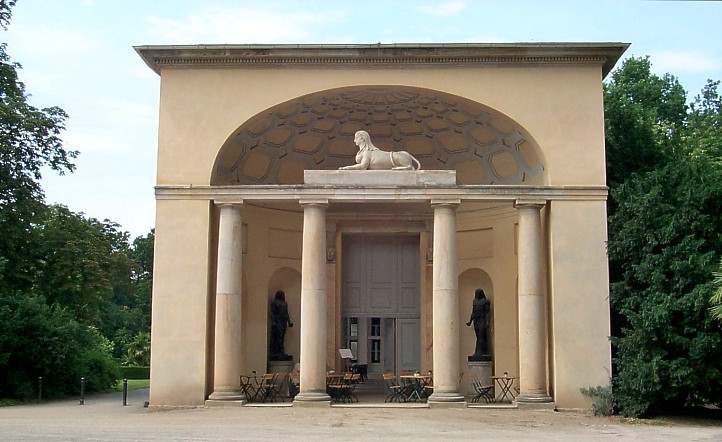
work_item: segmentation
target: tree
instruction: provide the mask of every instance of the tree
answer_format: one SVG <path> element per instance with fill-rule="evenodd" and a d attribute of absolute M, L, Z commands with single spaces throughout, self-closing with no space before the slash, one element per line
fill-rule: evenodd
<path fill-rule="evenodd" d="M 715 83 L 710 83 L 690 107 L 684 104 L 685 93 L 673 76 L 658 77 L 650 73 L 649 59 L 630 59 L 624 63 L 606 88 L 607 155 L 610 183 L 609 247 L 614 365 L 613 383 L 615 399 L 621 412 L 631 416 L 649 415 L 693 405 L 722 403 L 722 330 L 719 323 L 712 320 L 708 306 L 712 291 L 711 274 L 722 252 L 722 165 L 720 161 L 719 101 Z"/>
<path fill-rule="evenodd" d="M 80 322 L 103 329 L 104 325 L 102 314 L 106 305 L 116 300 L 124 301 L 129 295 L 129 279 L 131 263 L 128 257 L 128 234 L 119 230 L 119 226 L 107 220 L 101 221 L 75 213 L 60 204 L 47 207 L 33 232 L 35 238 L 36 274 L 34 291 L 44 296 L 50 304 L 57 304 L 67 307 Z"/>
<path fill-rule="evenodd" d="M 651 64 L 649 58 L 630 58 L 625 61 L 622 66 L 613 73 L 610 81 L 604 89 L 607 172 L 607 179 L 610 186 L 622 183 L 625 179 L 633 174 L 653 170 L 667 160 L 679 141 L 681 131 L 685 123 L 687 110 L 686 93 L 676 78 L 668 74 L 662 77 L 651 74 Z"/>
<path fill-rule="evenodd" d="M 58 229 L 66 221 L 75 228 L 82 225 L 65 211 L 55 208 L 47 210 L 40 182 L 42 168 L 49 168 L 61 174 L 75 169 L 72 160 L 78 153 L 65 149 L 60 138 L 67 116 L 63 110 L 57 107 L 39 109 L 31 105 L 23 83 L 18 78 L 19 65 L 11 61 L 3 42 L 0 46 L 0 374 L 0 397 L 28 398 L 34 395 L 38 376 L 43 376 L 44 395 L 53 396 L 77 392 L 80 376 L 86 376 L 88 391 L 107 389 L 117 380 L 117 365 L 111 356 L 112 344 L 91 324 L 96 317 L 94 301 L 105 282 L 92 280 L 105 258 L 98 255 L 86 257 L 39 247 L 48 236 L 67 239 L 64 245 L 75 244 L 65 250 L 97 252 L 95 248 L 82 245 L 82 240 L 108 237 L 107 225 L 96 226 L 101 232 L 81 228 L 80 233 L 94 233 L 73 239 L 72 232 L 60 233 Z M 6 30 L 15 0 L 0 0 L 0 26 Z M 56 299 L 49 305 L 43 291 Z M 46 230 L 38 231 L 38 224 L 45 224 Z M 56 276 L 49 285 L 46 276 Z M 50 270 L 48 262 L 54 262 L 56 267 Z M 62 260 L 71 255 L 76 261 Z M 76 314 L 83 319 L 84 324 L 76 320 Z M 72 268 L 79 263 L 80 269 Z"/>
<path fill-rule="evenodd" d="M 43 210 L 43 193 L 40 184 L 41 168 L 46 166 L 60 173 L 74 170 L 71 160 L 77 156 L 77 152 L 65 150 L 59 135 L 64 129 L 64 123 L 67 116 L 63 110 L 57 107 L 39 109 L 29 104 L 24 84 L 18 78 L 19 64 L 12 62 L 6 52 L 6 46 L 3 42 L 0 46 L 0 291 L 29 288 L 32 280 L 33 264 L 28 258 L 26 251 L 32 249 L 30 231 L 32 224 Z M 0 26 L 6 30 L 15 1 L 0 1 Z"/>
<path fill-rule="evenodd" d="M 87 392 L 107 389 L 115 383 L 119 375 L 117 365 L 110 355 L 111 344 L 96 329 L 78 323 L 68 310 L 60 306 L 49 306 L 41 296 L 14 296 L 0 295 L 0 373 L 0 397 L 12 397 L 27 399 L 35 396 L 38 375 L 43 377 L 43 394 L 46 398 L 78 393 L 80 376 L 87 378 Z"/>

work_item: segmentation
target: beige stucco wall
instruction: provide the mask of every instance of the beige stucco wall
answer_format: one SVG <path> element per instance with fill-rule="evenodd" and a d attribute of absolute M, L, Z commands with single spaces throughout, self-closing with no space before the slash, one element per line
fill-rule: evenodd
<path fill-rule="evenodd" d="M 210 206 L 209 201 L 157 201 L 152 309 L 151 380 L 150 402 L 154 405 L 202 405 L 206 397 L 206 388 L 208 343 L 209 284 L 211 284 L 209 256 Z"/>
<path fill-rule="evenodd" d="M 610 330 L 608 263 L 606 248 L 607 233 L 606 222 L 606 204 L 602 201 L 552 201 L 549 215 L 550 267 L 550 310 L 552 314 L 552 332 L 554 397 L 561 408 L 587 408 L 590 401 L 579 393 L 579 388 L 608 384 L 611 376 L 611 357 L 609 340 Z"/>
<path fill-rule="evenodd" d="M 212 169 L 217 152 L 231 133 L 252 116 L 272 106 L 310 93 L 333 88 L 357 85 L 404 85 L 428 88 L 462 96 L 494 108 L 515 120 L 533 136 L 543 152 L 548 184 L 591 185 L 605 185 L 601 75 L 600 66 L 580 65 L 576 66 L 458 67 L 333 69 L 303 68 L 196 69 L 182 68 L 167 68 L 162 71 L 157 183 L 162 184 L 209 184 Z"/>

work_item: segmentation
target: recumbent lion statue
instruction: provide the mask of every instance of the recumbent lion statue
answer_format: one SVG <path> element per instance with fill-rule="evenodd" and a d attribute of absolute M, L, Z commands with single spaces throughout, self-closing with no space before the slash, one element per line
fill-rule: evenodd
<path fill-rule="evenodd" d="M 367 131 L 360 130 L 355 133 L 354 143 L 360 148 L 355 158 L 356 164 L 348 166 L 340 167 L 341 170 L 417 170 L 421 169 L 420 163 L 416 158 L 406 151 L 384 151 L 375 146 L 372 142 Z"/>

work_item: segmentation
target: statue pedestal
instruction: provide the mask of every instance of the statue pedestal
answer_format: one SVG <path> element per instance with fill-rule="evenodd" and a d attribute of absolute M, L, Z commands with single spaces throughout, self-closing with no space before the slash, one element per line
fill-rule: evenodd
<path fill-rule="evenodd" d="M 464 382 L 462 388 L 462 392 L 466 395 L 475 395 L 475 391 L 472 385 L 472 381 L 476 380 L 481 381 L 482 385 L 492 385 L 493 383 L 492 377 L 493 373 L 493 362 L 489 361 L 467 361 L 467 367 L 466 374 L 464 377 Z"/>
<path fill-rule="evenodd" d="M 408 187 L 451 187 L 456 186 L 456 171 L 450 170 L 420 170 L 414 171 L 392 170 L 304 170 L 304 184 L 309 185 L 328 186 L 326 185 L 340 186 L 387 187 L 403 186 Z"/>
<path fill-rule="evenodd" d="M 296 362 L 292 359 L 287 361 L 268 361 L 268 373 L 279 373 L 279 378 L 282 378 L 282 382 L 280 386 L 280 392 L 283 397 L 288 397 L 288 383 L 286 375 L 292 371 Z"/>

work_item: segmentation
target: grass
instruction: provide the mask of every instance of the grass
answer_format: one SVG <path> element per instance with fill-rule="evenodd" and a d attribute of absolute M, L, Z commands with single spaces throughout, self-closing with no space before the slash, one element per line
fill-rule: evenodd
<path fill-rule="evenodd" d="M 129 391 L 147 388 L 149 388 L 150 384 L 150 379 L 128 379 L 128 389 Z M 113 388 L 114 391 L 122 391 L 123 385 L 123 381 L 119 380 L 117 384 Z"/>
<path fill-rule="evenodd" d="M 2 398 L 4 399 L 0 399 L 0 407 L 12 406 L 17 405 L 22 403 L 22 401 L 14 399 L 10 399 Z"/>

